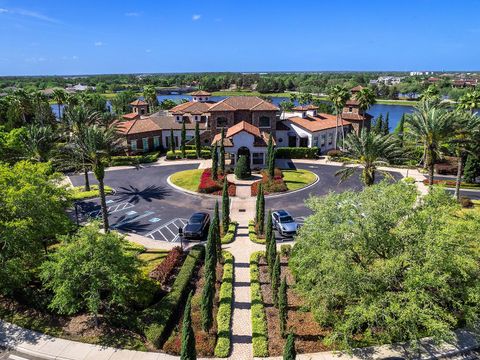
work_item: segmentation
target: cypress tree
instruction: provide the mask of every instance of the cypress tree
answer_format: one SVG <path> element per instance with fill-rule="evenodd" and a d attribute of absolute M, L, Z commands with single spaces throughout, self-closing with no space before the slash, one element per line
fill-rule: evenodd
<path fill-rule="evenodd" d="M 287 286 L 286 277 L 283 277 L 280 287 L 278 295 L 278 304 L 279 314 L 280 328 L 282 337 L 284 337 L 286 332 L 288 312 L 288 305 Z"/>
<path fill-rule="evenodd" d="M 175 142 L 173 129 L 171 127 L 170 132 L 170 151 L 172 151 L 175 155 Z"/>
<path fill-rule="evenodd" d="M 469 154 L 466 161 L 464 169 L 463 180 L 468 183 L 474 183 L 476 182 L 476 178 L 480 176 L 480 160 L 473 155 Z"/>
<path fill-rule="evenodd" d="M 202 292 L 201 305 L 202 327 L 203 331 L 209 331 L 213 323 L 213 301 L 215 292 L 216 274 L 217 253 L 216 244 L 216 235 L 217 227 L 215 217 L 214 217 L 210 226 L 207 239 L 205 259 L 205 284 Z"/>
<path fill-rule="evenodd" d="M 294 360 L 296 359 L 295 342 L 294 335 L 291 333 L 287 336 L 287 340 L 285 344 L 283 356 L 283 360 Z"/>
<path fill-rule="evenodd" d="M 275 162 L 274 155 L 273 136 L 270 134 L 268 142 L 267 153 L 267 170 L 269 179 L 273 179 L 274 175 Z"/>
<path fill-rule="evenodd" d="M 265 230 L 266 251 L 268 251 L 273 234 L 273 225 L 271 209 L 270 209 L 268 213 L 266 229 Z M 268 256 L 267 258 L 267 264 L 268 262 Z"/>
<path fill-rule="evenodd" d="M 229 209 L 230 203 L 228 191 L 228 182 L 226 178 L 224 180 L 222 195 L 222 219 L 223 233 L 224 237 L 228 232 L 228 228 L 230 223 L 230 216 Z"/>
<path fill-rule="evenodd" d="M 218 160 L 217 143 L 215 143 L 212 150 L 212 178 L 214 181 L 218 180 Z"/>
<path fill-rule="evenodd" d="M 278 307 L 278 292 L 280 284 L 281 274 L 281 270 L 280 257 L 277 253 L 276 255 L 272 273 L 271 274 L 271 279 L 272 297 L 273 303 L 275 307 Z"/>
<path fill-rule="evenodd" d="M 186 158 L 186 126 L 185 121 L 182 122 L 181 137 L 181 153 L 182 158 Z"/>
<path fill-rule="evenodd" d="M 201 144 L 200 140 L 199 123 L 197 122 L 195 122 L 195 144 L 196 156 L 197 158 L 201 158 Z"/>
<path fill-rule="evenodd" d="M 191 317 L 191 306 L 192 292 L 190 292 L 186 304 L 183 317 L 182 328 L 182 336 L 181 349 L 180 360 L 195 360 L 196 358 L 195 338 L 192 326 Z"/>
<path fill-rule="evenodd" d="M 226 128 L 222 128 L 221 133 L 221 141 L 219 158 L 220 166 L 220 170 L 221 174 L 225 174 L 225 153 L 224 142 L 225 134 L 224 129 Z"/>
<path fill-rule="evenodd" d="M 383 130 L 383 115 L 381 114 L 376 118 L 374 127 L 373 128 L 374 132 L 378 134 L 381 134 Z"/>
<path fill-rule="evenodd" d="M 394 134 L 396 135 L 399 140 L 400 144 L 400 148 L 401 146 L 403 149 L 404 142 L 404 137 L 405 127 L 404 129 L 406 118 L 405 113 L 403 113 L 401 118 L 399 122 L 394 130 Z"/>
<path fill-rule="evenodd" d="M 277 255 L 276 240 L 272 237 L 269 242 L 269 246 L 267 255 L 268 259 L 267 260 L 269 271 L 270 276 L 272 277 L 273 272 L 276 259 Z"/>
<path fill-rule="evenodd" d="M 214 224 L 216 228 L 215 231 L 216 237 L 215 241 L 216 247 L 216 257 L 218 262 L 221 262 L 221 255 L 222 257 L 221 250 L 221 239 L 220 222 L 219 209 L 218 200 L 215 204 L 214 215 Z"/>
<path fill-rule="evenodd" d="M 390 133 L 389 124 L 389 113 L 387 112 L 385 119 L 382 124 L 382 131 L 383 135 L 388 135 Z"/>
<path fill-rule="evenodd" d="M 256 225 L 259 236 L 264 234 L 265 218 L 265 201 L 263 188 L 263 184 L 261 182 L 258 189 L 257 200 L 257 218 Z"/>
<path fill-rule="evenodd" d="M 243 155 L 242 154 L 239 158 L 235 168 L 235 174 L 236 178 L 241 180 L 246 179 L 247 179 L 251 176 L 251 172 L 247 157 Z"/>

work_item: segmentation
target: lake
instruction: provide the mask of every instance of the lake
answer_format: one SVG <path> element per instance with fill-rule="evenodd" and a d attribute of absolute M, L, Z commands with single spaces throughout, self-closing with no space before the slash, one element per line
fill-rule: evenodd
<path fill-rule="evenodd" d="M 375 119 L 381 114 L 385 118 L 386 114 L 389 113 L 389 118 L 390 130 L 393 131 L 404 113 L 410 113 L 414 110 L 412 106 L 395 105 L 385 104 L 374 104 L 368 111 Z M 179 103 L 182 99 L 186 99 L 191 100 L 191 96 L 184 94 L 173 94 L 171 95 L 161 95 L 157 96 L 158 101 L 161 102 L 166 99 L 169 99 Z M 278 106 L 282 101 L 289 101 L 289 97 L 273 97 L 272 100 L 273 103 Z M 209 99 L 216 102 L 224 99 L 227 97 L 221 96 L 213 96 Z M 56 104 L 52 104 L 51 106 L 54 113 L 57 118 L 59 117 L 58 111 L 58 107 Z M 110 107 L 110 103 L 108 100 L 106 105 Z M 63 111 L 63 106 L 60 110 Z"/>

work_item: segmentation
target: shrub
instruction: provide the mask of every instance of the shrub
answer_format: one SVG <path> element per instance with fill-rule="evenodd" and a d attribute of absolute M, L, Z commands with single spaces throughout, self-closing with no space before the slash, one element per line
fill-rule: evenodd
<path fill-rule="evenodd" d="M 474 207 L 474 203 L 473 202 L 470 198 L 462 196 L 459 201 L 461 206 L 464 208 L 470 208 Z"/>
<path fill-rule="evenodd" d="M 119 156 L 112 156 L 109 163 L 109 166 L 122 166 L 133 165 L 131 166 L 137 165 L 141 163 L 151 163 L 157 161 L 161 152 L 154 152 L 150 153 L 141 155 Z"/>
<path fill-rule="evenodd" d="M 340 150 L 332 149 L 334 150 L 330 150 L 327 152 L 327 156 L 330 158 L 339 158 L 344 156 L 344 153 Z"/>
<path fill-rule="evenodd" d="M 259 238 L 257 235 L 255 227 L 255 222 L 252 220 L 250 220 L 248 225 L 249 237 L 250 240 L 255 243 L 261 244 L 265 244 L 265 239 Z"/>
<path fill-rule="evenodd" d="M 173 271 L 180 263 L 183 257 L 183 252 L 180 247 L 176 246 L 170 251 L 165 259 L 150 272 L 149 277 L 159 282 L 160 285 L 163 289 L 168 281 Z"/>
<path fill-rule="evenodd" d="M 199 185 L 197 190 L 199 193 L 212 194 L 220 195 L 223 189 L 223 183 L 224 175 L 219 175 L 217 181 L 212 179 L 212 170 L 209 168 L 204 170 L 201 176 Z M 236 192 L 236 185 L 230 182 L 228 184 L 228 196 L 235 196 Z"/>
<path fill-rule="evenodd" d="M 313 148 L 305 147 L 281 147 L 276 149 L 275 153 L 275 157 L 282 159 L 286 158 L 295 159 L 314 159 L 318 157 L 319 149 L 318 147 L 311 147 Z"/>
<path fill-rule="evenodd" d="M 89 191 L 84 191 L 83 192 L 84 186 L 79 186 L 75 187 L 71 190 L 70 197 L 74 201 L 78 200 L 82 200 L 92 198 L 99 197 L 99 194 L 98 185 L 91 185 L 91 190 Z M 113 189 L 109 186 L 105 186 L 105 194 L 108 195 L 113 193 Z"/>
<path fill-rule="evenodd" d="M 181 150 L 175 150 L 175 152 L 169 151 L 167 152 L 166 157 L 167 160 L 171 160 L 182 159 L 182 154 Z M 187 159 L 195 159 L 197 158 L 195 150 L 186 150 L 185 153 Z M 201 149 L 201 158 L 206 159 L 210 158 L 211 154 L 210 150 L 205 149 Z"/>
<path fill-rule="evenodd" d="M 241 180 L 245 179 L 249 179 L 251 176 L 251 171 L 249 163 L 248 165 L 248 161 L 247 157 L 242 155 L 239 159 L 236 165 L 235 170 L 235 174 L 236 178 Z"/>
<path fill-rule="evenodd" d="M 405 177 L 404 179 L 403 177 L 403 181 L 408 184 L 415 184 L 416 180 L 412 177 Z"/>
<path fill-rule="evenodd" d="M 283 244 L 280 249 L 281 255 L 288 258 L 289 257 L 290 257 L 292 249 L 292 246 L 288 244 Z"/>
<path fill-rule="evenodd" d="M 222 282 L 219 293 L 219 306 L 217 314 L 217 341 L 214 353 L 216 357 L 227 357 L 230 351 L 231 342 L 230 335 L 230 328 L 232 312 L 233 288 L 233 257 L 231 253 L 227 251 L 222 251 L 222 254 L 224 261 Z"/>
<path fill-rule="evenodd" d="M 226 244 L 231 243 L 234 239 L 238 223 L 236 222 L 230 222 L 228 229 L 228 232 L 222 237 L 221 242 L 222 244 Z"/>
<path fill-rule="evenodd" d="M 266 171 L 261 171 L 262 180 L 256 182 L 252 184 L 251 189 L 251 195 L 255 197 L 258 193 L 259 184 L 262 183 L 263 187 L 264 194 L 268 194 L 280 192 L 284 192 L 288 190 L 288 188 L 283 179 L 283 174 L 281 169 L 275 168 L 274 175 L 273 179 L 270 179 Z"/>
<path fill-rule="evenodd" d="M 194 272 L 197 265 L 204 255 L 204 246 L 198 245 L 192 248 L 188 254 L 173 284 L 170 292 L 159 302 L 151 307 L 144 310 L 142 315 L 144 323 L 144 332 L 147 339 L 157 348 L 161 346 L 167 335 L 166 329 L 170 326 L 175 313 L 178 309 L 182 300 L 186 294 L 190 280 Z"/>
<path fill-rule="evenodd" d="M 261 292 L 259 265 L 258 265 L 260 257 L 265 256 L 265 252 L 261 251 L 252 254 L 250 258 L 250 268 L 251 290 L 251 307 L 252 329 L 252 333 L 253 357 L 268 357 L 268 343 L 267 322 L 263 300 Z"/>

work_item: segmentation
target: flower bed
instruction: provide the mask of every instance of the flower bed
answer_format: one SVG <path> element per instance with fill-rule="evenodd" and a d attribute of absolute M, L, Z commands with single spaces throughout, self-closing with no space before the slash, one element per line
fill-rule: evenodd
<path fill-rule="evenodd" d="M 225 175 L 218 175 L 218 180 L 213 180 L 212 175 L 211 168 L 209 168 L 204 170 L 200 178 L 200 183 L 197 191 L 200 193 L 220 195 L 222 194 L 223 186 L 223 182 Z M 235 196 L 236 190 L 235 184 L 228 182 L 228 192 L 229 196 Z"/>
<path fill-rule="evenodd" d="M 169 252 L 165 259 L 150 272 L 149 277 L 159 282 L 159 284 L 163 289 L 170 282 L 173 272 L 180 264 L 183 258 L 183 252 L 180 247 L 176 246 Z"/>
<path fill-rule="evenodd" d="M 268 195 L 268 194 L 280 192 L 284 192 L 288 190 L 287 186 L 284 181 L 282 171 L 276 167 L 273 179 L 269 179 L 267 172 L 265 170 L 261 170 L 262 180 L 256 182 L 252 184 L 251 189 L 251 195 L 256 196 L 258 192 L 258 187 L 261 182 L 263 184 L 264 194 Z"/>

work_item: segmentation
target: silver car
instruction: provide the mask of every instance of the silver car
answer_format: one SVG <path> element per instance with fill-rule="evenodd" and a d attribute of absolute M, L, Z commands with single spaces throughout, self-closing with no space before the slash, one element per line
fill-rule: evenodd
<path fill-rule="evenodd" d="M 283 210 L 277 210 L 272 213 L 272 217 L 273 227 L 279 232 L 281 236 L 286 237 L 293 237 L 297 232 L 299 225 L 287 211 Z"/>

